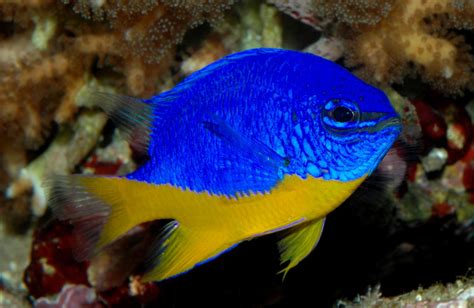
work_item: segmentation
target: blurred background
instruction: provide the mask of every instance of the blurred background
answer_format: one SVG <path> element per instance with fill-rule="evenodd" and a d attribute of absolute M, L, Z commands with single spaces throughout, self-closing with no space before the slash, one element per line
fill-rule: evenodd
<path fill-rule="evenodd" d="M 388 307 L 467 307 L 474 304 L 474 147 L 473 138 L 474 106 L 474 58 L 472 48 L 474 37 L 474 2 L 470 0 L 348 0 L 242 0 L 72 1 L 34 0 L 16 1 L 0 0 L 0 306 L 11 307 L 109 307 L 186 307 L 199 305 L 226 307 Z M 403 119 L 404 130 L 400 139 L 377 170 L 350 199 L 328 216 L 321 241 L 312 254 L 282 280 L 276 244 L 277 234 L 251 241 L 185 275 L 159 284 L 139 282 L 141 246 L 137 242 L 160 226 L 153 224 L 122 240 L 89 262 L 76 262 L 71 253 L 71 226 L 55 221 L 45 226 L 50 216 L 41 180 L 48 175 L 78 173 L 113 175 L 130 173 L 144 159 L 137 156 L 102 112 L 89 105 L 82 93 L 91 88 L 146 98 L 171 88 L 189 74 L 230 53 L 256 47 L 275 47 L 307 51 L 337 62 L 368 82 L 384 90 Z"/>

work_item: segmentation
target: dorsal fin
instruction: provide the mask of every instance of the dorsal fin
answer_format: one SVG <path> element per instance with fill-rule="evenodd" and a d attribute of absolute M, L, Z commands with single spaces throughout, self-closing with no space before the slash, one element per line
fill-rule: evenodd
<path fill-rule="evenodd" d="M 104 110 L 133 148 L 143 154 L 147 154 L 151 136 L 153 120 L 153 114 L 154 104 L 144 102 L 140 99 L 123 95 L 102 92 L 88 91 L 85 98 L 92 104 L 99 107 Z"/>

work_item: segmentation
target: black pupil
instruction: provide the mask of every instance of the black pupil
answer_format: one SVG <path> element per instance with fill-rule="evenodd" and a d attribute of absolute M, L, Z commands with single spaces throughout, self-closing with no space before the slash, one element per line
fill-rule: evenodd
<path fill-rule="evenodd" d="M 339 106 L 335 108 L 332 113 L 334 120 L 338 122 L 348 122 L 354 119 L 354 115 L 353 111 L 346 107 L 342 106 Z"/>

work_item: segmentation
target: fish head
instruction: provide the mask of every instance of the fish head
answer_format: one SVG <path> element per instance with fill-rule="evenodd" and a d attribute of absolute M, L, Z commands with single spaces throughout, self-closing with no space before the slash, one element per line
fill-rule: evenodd
<path fill-rule="evenodd" d="M 305 134 L 301 134 L 301 129 L 294 130 L 290 137 L 299 140 L 301 151 L 292 151 L 300 155 L 295 155 L 294 172 L 303 175 L 307 174 L 317 177 L 334 180 L 347 181 L 370 175 L 376 168 L 395 141 L 402 130 L 400 118 L 384 92 L 364 82 L 345 70 L 338 70 L 340 74 L 321 79 L 315 80 L 312 87 L 305 87 L 314 91 L 305 100 L 306 104 L 298 104 L 297 108 L 301 108 L 297 112 L 304 123 L 299 123 L 298 127 L 304 127 Z M 295 148 L 290 144 L 288 148 Z"/>
<path fill-rule="evenodd" d="M 352 180 L 369 175 L 373 172 L 395 141 L 400 133 L 402 128 L 400 118 L 390 103 L 386 95 L 378 89 L 360 81 L 357 91 L 346 91 L 335 97 L 326 97 L 323 101 L 320 96 L 318 100 L 316 116 L 313 120 L 318 132 L 313 141 L 314 147 L 320 150 L 318 157 L 314 164 L 318 165 L 323 178 L 345 181 Z"/>

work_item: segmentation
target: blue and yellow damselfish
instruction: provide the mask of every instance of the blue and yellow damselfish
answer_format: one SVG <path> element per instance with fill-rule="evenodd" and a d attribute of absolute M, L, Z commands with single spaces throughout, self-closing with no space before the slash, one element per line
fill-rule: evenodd
<path fill-rule="evenodd" d="M 79 258 L 88 258 L 139 224 L 160 219 L 170 220 L 151 249 L 152 266 L 142 279 L 146 281 L 158 281 L 178 275 L 215 257 L 243 241 L 285 229 L 290 232 L 278 242 L 285 273 L 309 254 L 320 238 L 326 215 L 342 203 L 376 167 L 396 139 L 401 130 L 399 118 L 383 92 L 363 82 L 336 64 L 311 54 L 277 49 L 253 49 L 230 55 L 191 75 L 171 90 L 146 100 L 101 93 L 91 94 L 91 99 L 105 110 L 134 147 L 140 149 L 149 156 L 148 161 L 134 172 L 122 177 L 102 177 L 78 175 L 57 177 L 52 181 L 50 203 L 57 218 L 72 222 L 84 240 Z"/>

